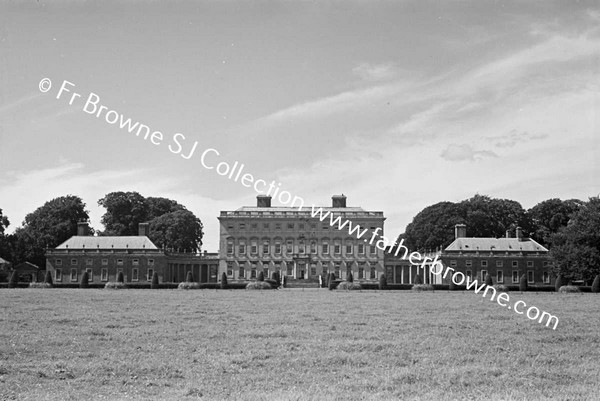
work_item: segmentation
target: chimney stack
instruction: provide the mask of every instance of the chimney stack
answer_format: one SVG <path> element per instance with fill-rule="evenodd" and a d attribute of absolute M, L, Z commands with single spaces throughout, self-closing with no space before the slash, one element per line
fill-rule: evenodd
<path fill-rule="evenodd" d="M 267 195 L 258 195 L 257 198 L 257 207 L 271 207 L 271 201 L 272 197 Z"/>
<path fill-rule="evenodd" d="M 81 221 L 77 223 L 77 236 L 89 236 L 90 232 L 88 222 L 86 221 Z"/>
<path fill-rule="evenodd" d="M 342 195 L 336 195 L 332 196 L 332 207 L 337 208 L 345 208 L 346 206 L 346 196 Z"/>
<path fill-rule="evenodd" d="M 522 229 L 521 227 L 517 227 L 516 230 L 516 238 L 520 241 L 522 241 L 523 240 L 523 236 Z"/>
<path fill-rule="evenodd" d="M 461 238 L 465 238 L 466 236 L 466 230 L 467 226 L 464 224 L 456 224 L 455 227 L 455 239 Z"/>
<path fill-rule="evenodd" d="M 139 223 L 139 236 L 148 236 L 149 234 L 149 223 Z"/>
<path fill-rule="evenodd" d="M 510 230 L 506 230 L 506 238 L 511 238 L 511 234 Z"/>

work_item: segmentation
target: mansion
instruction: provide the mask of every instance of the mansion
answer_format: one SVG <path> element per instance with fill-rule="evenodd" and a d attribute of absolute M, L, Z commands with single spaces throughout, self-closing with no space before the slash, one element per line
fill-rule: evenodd
<path fill-rule="evenodd" d="M 217 283 L 224 272 L 231 281 L 256 280 L 261 271 L 266 279 L 277 272 L 291 279 L 318 282 L 319 277 L 332 273 L 338 278 L 346 279 L 351 272 L 355 280 L 376 282 L 383 273 L 390 284 L 413 284 L 418 274 L 424 283 L 437 284 L 449 284 L 450 275 L 444 278 L 429 271 L 430 262 L 422 265 L 412 264 L 388 246 L 385 251 L 376 246 L 372 239 L 378 236 L 383 237 L 385 218 L 382 211 L 371 211 L 358 207 L 347 207 L 345 195 L 333 195 L 331 206 L 320 207 L 318 216 L 309 208 L 271 206 L 271 196 L 258 195 L 256 206 L 245 206 L 233 211 L 222 211 L 218 219 L 220 223 L 219 253 L 182 253 L 158 248 L 148 237 L 148 223 L 140 223 L 138 236 L 90 236 L 87 222 L 79 222 L 77 234 L 55 248 L 46 251 L 46 269 L 52 272 L 55 284 L 78 282 L 82 273 L 87 270 L 90 282 L 113 282 L 121 271 L 127 283 L 150 281 L 155 271 L 160 282 L 173 283 L 184 281 L 189 271 L 197 283 Z M 440 252 L 422 255 L 433 260 L 436 256 L 443 264 L 473 279 L 483 280 L 488 273 L 493 277 L 494 283 L 517 284 L 523 274 L 531 284 L 551 284 L 551 264 L 547 249 L 530 238 L 524 238 L 518 227 L 513 238 L 507 231 L 507 238 L 467 238 L 465 225 L 456 225 L 454 242 Z M 341 223 L 347 220 L 364 234 L 357 236 L 358 231 L 351 231 L 334 223 L 339 216 Z"/>

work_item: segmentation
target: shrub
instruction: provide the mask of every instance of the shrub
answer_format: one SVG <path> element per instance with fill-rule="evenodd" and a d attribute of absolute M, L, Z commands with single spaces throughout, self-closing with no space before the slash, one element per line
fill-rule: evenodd
<path fill-rule="evenodd" d="M 124 283 L 124 276 L 122 271 L 120 271 L 117 276 L 117 283 Z"/>
<path fill-rule="evenodd" d="M 281 278 L 279 273 L 278 271 L 274 271 L 271 276 L 272 280 L 273 280 L 278 283 L 277 285 L 279 286 L 280 281 L 281 283 Z"/>
<path fill-rule="evenodd" d="M 44 283 L 49 284 L 50 288 L 51 287 L 53 286 L 53 282 L 52 275 L 51 271 L 47 271 L 45 277 L 45 279 Z"/>
<path fill-rule="evenodd" d="M 328 289 L 331 290 L 335 289 L 335 275 L 336 274 L 332 273 L 329 275 L 328 284 Z"/>
<path fill-rule="evenodd" d="M 264 273 L 261 271 L 258 276 L 257 281 L 263 282 L 265 280 Z"/>
<path fill-rule="evenodd" d="M 44 282 L 32 282 L 29 284 L 29 288 L 52 288 L 52 285 L 48 283 Z"/>
<path fill-rule="evenodd" d="M 348 283 L 352 283 L 353 281 L 353 277 L 352 272 L 349 272 L 348 274 L 347 281 Z"/>
<path fill-rule="evenodd" d="M 358 283 L 356 283 L 348 281 L 345 281 L 338 284 L 336 289 L 339 290 L 362 290 L 362 286 Z"/>
<path fill-rule="evenodd" d="M 457 290 L 457 286 L 452 279 L 452 277 L 451 275 L 448 289 L 450 291 L 455 291 Z"/>
<path fill-rule="evenodd" d="M 279 283 L 276 281 L 268 278 L 263 281 L 270 284 L 272 288 L 277 288 L 279 287 Z"/>
<path fill-rule="evenodd" d="M 555 291 L 558 292 L 560 288 L 561 288 L 563 284 L 562 283 L 562 276 L 559 274 L 556 279 L 555 284 Z"/>
<path fill-rule="evenodd" d="M 159 280 L 157 272 L 155 271 L 153 274 L 151 284 L 151 289 L 158 289 L 159 287 Z"/>
<path fill-rule="evenodd" d="M 421 291 L 434 291 L 434 289 L 433 285 L 429 284 L 416 284 L 412 286 L 411 290 L 414 291 L 420 292 Z"/>
<path fill-rule="evenodd" d="M 485 282 L 486 286 L 492 286 L 493 288 L 493 281 L 490 275 L 488 274 L 486 274 L 485 278 Z"/>
<path fill-rule="evenodd" d="M 186 277 L 186 281 L 184 282 L 188 283 L 192 283 L 194 282 L 193 273 L 190 271 L 188 271 Z"/>
<path fill-rule="evenodd" d="M 499 284 L 497 284 L 493 286 L 494 290 L 495 288 L 497 292 L 509 292 L 509 288 L 505 285 Z"/>
<path fill-rule="evenodd" d="M 267 282 L 263 281 L 254 281 L 256 282 L 251 282 L 246 285 L 246 290 L 261 290 L 272 289 L 272 285 Z"/>
<path fill-rule="evenodd" d="M 221 277 L 220 288 L 223 289 L 227 289 L 228 287 L 228 285 L 227 276 L 225 272 L 223 272 Z"/>
<path fill-rule="evenodd" d="M 385 274 L 382 274 L 379 279 L 379 290 L 386 290 L 387 286 L 387 280 Z"/>
<path fill-rule="evenodd" d="M 595 293 L 599 293 L 600 291 L 600 275 L 596 275 L 596 276 L 591 287 L 591 292 Z"/>
<path fill-rule="evenodd" d="M 200 287 L 200 284 L 195 282 L 186 282 L 188 281 L 179 283 L 178 287 L 176 287 L 180 290 L 197 289 L 201 288 Z"/>
<path fill-rule="evenodd" d="M 528 284 L 526 275 L 524 274 L 523 274 L 520 279 L 519 284 L 519 291 L 524 292 L 526 292 L 528 288 Z"/>
<path fill-rule="evenodd" d="M 104 288 L 107 289 L 123 289 L 127 288 L 127 287 L 124 282 L 120 282 L 116 281 L 118 282 L 108 282 L 106 283 Z"/>
<path fill-rule="evenodd" d="M 85 289 L 89 288 L 89 275 L 87 271 L 84 271 L 82 275 L 81 276 L 79 288 Z"/>
<path fill-rule="evenodd" d="M 13 271 L 10 277 L 9 283 L 8 284 L 8 288 L 16 288 L 19 281 L 18 273 L 15 269 L 15 271 Z"/>
<path fill-rule="evenodd" d="M 576 286 L 568 285 L 564 285 L 566 286 L 561 286 L 558 291 L 560 293 L 579 293 L 581 292 L 579 288 Z"/>
<path fill-rule="evenodd" d="M 420 285 L 422 284 L 422 280 L 420 274 L 417 274 L 414 280 L 414 285 Z"/>

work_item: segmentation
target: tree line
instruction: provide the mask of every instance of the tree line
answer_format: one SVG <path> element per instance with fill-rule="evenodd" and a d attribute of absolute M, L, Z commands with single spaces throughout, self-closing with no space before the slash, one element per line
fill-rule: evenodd
<path fill-rule="evenodd" d="M 554 261 L 554 273 L 568 279 L 592 280 L 596 274 L 600 274 L 600 197 L 591 197 L 587 202 L 575 199 L 561 200 L 556 198 L 545 200 L 526 210 L 515 200 L 493 198 L 483 195 L 476 195 L 471 198 L 458 202 L 440 202 L 427 207 L 417 214 L 399 237 L 409 248 L 421 251 L 434 250 L 442 250 L 454 241 L 454 225 L 459 224 L 466 224 L 468 237 L 504 237 L 507 230 L 514 236 L 516 227 L 521 227 L 524 236 L 533 239 L 550 250 L 550 255 Z"/>
<path fill-rule="evenodd" d="M 117 236 L 138 235 L 138 225 L 145 222 L 149 223 L 149 239 L 159 247 L 178 251 L 199 252 L 202 244 L 203 224 L 194 214 L 176 201 L 160 197 L 145 197 L 136 192 L 110 192 L 97 202 L 107 210 L 101 220 L 105 230 L 98 230 L 90 227 L 91 233 L 101 236 Z M 45 269 L 45 248 L 53 248 L 77 234 L 78 222 L 89 220 L 89 212 L 81 198 L 74 195 L 66 195 L 51 200 L 27 215 L 21 225 L 11 235 L 5 232 L 10 224 L 8 217 L 4 215 L 0 207 L 0 257 L 10 261 L 14 266 L 26 260 Z"/>

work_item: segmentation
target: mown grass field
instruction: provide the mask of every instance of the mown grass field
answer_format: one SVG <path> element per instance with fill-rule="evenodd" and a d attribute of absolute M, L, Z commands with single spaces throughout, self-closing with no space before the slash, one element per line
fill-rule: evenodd
<path fill-rule="evenodd" d="M 412 293 L 408 291 L 331 292 L 326 290 L 297 291 L 145 290 L 4 289 L 0 291 L 0 399 L 47 400 L 129 399 L 180 400 L 194 399 L 267 400 L 385 400 L 390 399 L 465 400 L 600 399 L 600 296 L 594 295 L 511 293 L 511 299 L 520 299 L 558 316 L 561 321 L 555 331 L 469 292 Z"/>

